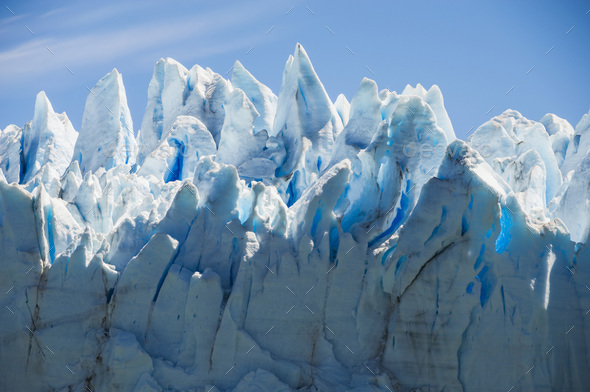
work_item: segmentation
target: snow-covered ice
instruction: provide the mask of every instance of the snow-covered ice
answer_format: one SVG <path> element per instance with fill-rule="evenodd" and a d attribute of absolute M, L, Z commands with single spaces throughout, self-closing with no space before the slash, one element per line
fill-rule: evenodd
<path fill-rule="evenodd" d="M 236 61 L 230 81 L 198 64 L 189 70 L 173 59 L 160 59 L 155 66 L 140 131 L 133 128 L 122 76 L 116 69 L 101 79 L 88 96 L 79 134 L 64 114 L 55 113 L 45 93 L 37 95 L 33 120 L 22 127 L 11 125 L 0 132 L 0 364 L 0 390 L 28 391 L 390 391 L 584 391 L 590 384 L 590 112 L 575 127 L 551 113 L 534 122 L 511 109 L 479 126 L 466 142 L 457 139 L 439 87 L 407 86 L 402 93 L 379 89 L 374 81 L 363 78 L 355 97 L 330 99 L 302 46 L 298 44 L 286 63 L 278 97 Z"/>

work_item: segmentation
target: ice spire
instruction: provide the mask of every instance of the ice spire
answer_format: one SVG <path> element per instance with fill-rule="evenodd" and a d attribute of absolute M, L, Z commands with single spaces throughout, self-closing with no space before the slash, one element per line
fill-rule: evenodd
<path fill-rule="evenodd" d="M 232 86 L 242 90 L 250 100 L 260 115 L 254 121 L 254 132 L 257 133 L 264 129 L 271 131 L 277 107 L 277 97 L 268 87 L 261 83 L 251 74 L 244 67 L 240 62 L 236 60 L 233 68 L 232 77 Z"/>
<path fill-rule="evenodd" d="M 187 78 L 189 71 L 182 65 L 171 58 L 162 59 L 155 64 L 153 75 L 148 88 L 148 102 L 143 119 L 141 127 L 140 140 L 140 149 L 138 162 L 142 163 L 146 156 L 154 149 L 155 149 L 170 127 L 178 114 L 186 114 L 184 113 L 177 113 L 184 103 L 187 87 Z"/>
<path fill-rule="evenodd" d="M 287 154 L 284 164 L 279 169 L 278 175 L 288 175 L 297 165 L 303 150 L 303 138 L 308 139 L 316 152 L 317 158 L 321 156 L 321 161 L 327 164 L 330 158 L 329 153 L 334 139 L 333 135 L 335 129 L 342 130 L 342 121 L 317 75 L 306 52 L 301 45 L 297 43 L 294 55 L 289 57 L 284 70 L 277 111 L 274 123 L 272 137 L 282 132 Z"/>
<path fill-rule="evenodd" d="M 133 132 L 133 123 L 127 103 L 125 91 L 121 74 L 115 68 L 113 71 L 103 77 L 93 88 L 87 98 L 79 137 L 74 150 L 73 160 L 79 162 L 82 174 L 89 171 L 95 172 L 98 168 L 103 167 L 107 170 L 121 164 L 134 164 L 136 160 L 137 148 Z"/>
<path fill-rule="evenodd" d="M 24 166 L 21 166 L 21 183 L 28 182 L 39 170 L 44 164 L 49 163 L 60 174 L 64 172 L 68 166 L 71 159 L 77 135 L 65 113 L 60 115 L 55 113 L 51 104 L 44 91 L 41 91 L 36 98 L 34 117 L 29 128 L 27 125 L 23 131 L 23 146 L 22 150 Z"/>

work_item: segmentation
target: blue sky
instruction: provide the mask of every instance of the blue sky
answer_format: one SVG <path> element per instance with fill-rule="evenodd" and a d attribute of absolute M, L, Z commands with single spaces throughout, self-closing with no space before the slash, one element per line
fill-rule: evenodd
<path fill-rule="evenodd" d="M 535 121 L 548 111 L 565 118 L 574 125 L 590 108 L 590 1 L 393 1 L 373 0 L 342 2 L 322 0 L 300 1 L 267 0 L 239 1 L 130 1 L 71 2 L 70 1 L 6 1 L 0 11 L 0 129 L 11 123 L 21 126 L 32 118 L 37 91 L 45 90 L 56 111 L 66 111 L 78 131 L 89 88 L 115 67 L 122 73 L 136 132 L 140 126 L 147 99 L 147 90 L 155 62 L 162 57 L 172 57 L 188 67 L 198 63 L 225 76 L 237 58 L 259 79 L 278 94 L 284 63 L 298 41 L 305 47 L 321 80 L 333 100 L 342 92 L 351 100 L 363 76 L 374 79 L 380 87 L 401 92 L 406 84 L 440 85 L 456 134 L 463 139 L 469 130 L 509 108 L 517 110 Z"/>

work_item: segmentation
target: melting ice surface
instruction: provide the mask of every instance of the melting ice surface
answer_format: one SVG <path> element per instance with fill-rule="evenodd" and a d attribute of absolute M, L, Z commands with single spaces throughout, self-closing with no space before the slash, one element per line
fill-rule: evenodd
<path fill-rule="evenodd" d="M 477 391 L 485 390 L 580 391 L 590 388 L 590 246 L 590 113 L 575 126 L 550 113 L 536 123 L 511 110 L 481 125 L 466 142 L 456 139 L 439 87 L 408 87 L 400 94 L 379 88 L 366 78 L 350 102 L 342 95 L 332 103 L 303 48 L 298 45 L 286 64 L 278 97 L 236 61 L 231 80 L 196 65 L 189 70 L 172 59 L 161 59 L 155 67 L 141 129 L 134 131 L 121 74 L 114 70 L 99 81 L 87 98 L 81 129 L 76 132 L 65 114 L 56 114 L 43 91 L 37 97 L 33 119 L 21 128 L 11 124 L 0 135 L 0 391 L 39 391 Z"/>

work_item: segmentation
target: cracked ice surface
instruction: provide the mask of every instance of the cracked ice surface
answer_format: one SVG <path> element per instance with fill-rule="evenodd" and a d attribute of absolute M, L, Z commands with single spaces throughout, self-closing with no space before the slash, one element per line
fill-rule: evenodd
<path fill-rule="evenodd" d="M 64 114 L 55 113 L 43 91 L 36 97 L 34 119 L 23 127 L 12 125 L 0 132 L 0 309 L 0 390 L 39 391 L 360 391 L 529 390 L 586 390 L 590 382 L 590 246 L 590 112 L 575 127 L 551 113 L 536 122 L 511 109 L 480 126 L 466 142 L 456 139 L 439 87 L 407 86 L 401 94 L 377 88 L 376 82 L 365 78 L 351 101 L 342 95 L 332 103 L 302 46 L 287 60 L 278 97 L 236 61 L 231 80 L 196 65 L 189 70 L 172 59 L 161 59 L 155 66 L 141 129 L 135 136 L 121 75 L 115 69 L 99 81 L 89 94 L 79 134 Z"/>

